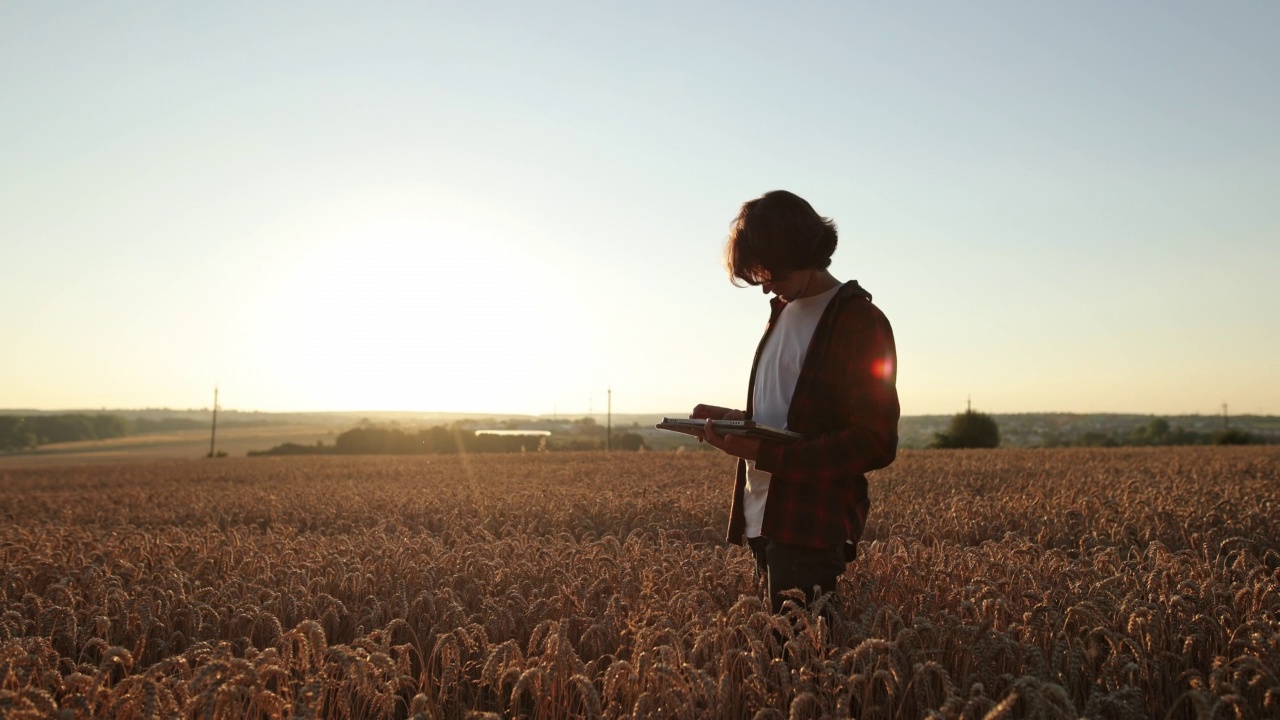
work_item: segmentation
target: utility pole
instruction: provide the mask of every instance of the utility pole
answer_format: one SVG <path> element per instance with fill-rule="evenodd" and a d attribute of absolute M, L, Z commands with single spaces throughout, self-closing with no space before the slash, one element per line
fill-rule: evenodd
<path fill-rule="evenodd" d="M 216 425 L 218 405 L 218 389 L 215 384 L 215 391 L 213 409 L 210 451 L 207 457 L 211 458 L 215 457 Z"/>
<path fill-rule="evenodd" d="M 1224 402 L 1222 406 L 1223 410 L 1223 415 L 1224 431 L 1230 431 L 1229 423 L 1228 410 L 1228 405 Z"/>
<path fill-rule="evenodd" d="M 612 437 L 611 426 L 611 394 L 612 396 L 611 385 L 608 389 L 607 417 L 606 451 L 611 451 L 611 441 Z"/>

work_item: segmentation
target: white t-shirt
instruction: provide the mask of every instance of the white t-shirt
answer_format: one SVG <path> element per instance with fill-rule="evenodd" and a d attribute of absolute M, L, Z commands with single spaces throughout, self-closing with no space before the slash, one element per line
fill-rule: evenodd
<path fill-rule="evenodd" d="M 762 349 L 757 367 L 753 392 L 753 408 L 752 419 L 757 422 L 782 428 L 786 427 L 790 403 L 812 336 L 825 309 L 841 286 L 837 286 L 821 294 L 794 300 L 785 305 Z M 746 522 L 745 537 L 760 537 L 763 518 L 771 477 L 770 473 L 755 468 L 755 461 L 748 460 L 743 505 Z"/>

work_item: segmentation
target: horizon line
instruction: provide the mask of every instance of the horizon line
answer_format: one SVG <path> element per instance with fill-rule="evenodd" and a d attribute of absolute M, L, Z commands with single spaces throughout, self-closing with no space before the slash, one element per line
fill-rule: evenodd
<path fill-rule="evenodd" d="M 223 413 L 278 415 L 359 415 L 363 414 L 434 415 L 460 416 L 464 418 L 556 418 L 607 417 L 610 413 L 593 411 L 575 412 L 563 412 L 557 411 L 541 413 L 486 411 L 371 409 L 348 410 L 247 410 L 218 406 L 218 412 Z M 1079 410 L 1040 410 L 990 411 L 979 408 L 974 411 L 989 415 L 1112 415 L 1166 417 L 1280 417 L 1280 413 L 1243 412 L 1239 413 L 1165 412 L 1102 410 L 1085 411 Z M 148 412 L 212 413 L 213 408 L 207 407 L 165 407 L 97 407 L 70 407 L 50 409 L 17 407 L 9 408 L 0 407 L 0 415 L 27 412 L 44 414 L 115 413 Z M 638 415 L 675 417 L 681 414 L 668 411 L 620 411 L 611 414 L 617 416 L 634 416 Z M 962 414 L 965 410 L 948 412 L 903 413 L 900 417 L 930 417 Z"/>

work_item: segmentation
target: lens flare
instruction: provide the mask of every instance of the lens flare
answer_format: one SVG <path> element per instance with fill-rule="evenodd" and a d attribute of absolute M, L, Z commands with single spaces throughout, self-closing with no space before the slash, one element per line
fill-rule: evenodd
<path fill-rule="evenodd" d="M 894 360 L 889 357 L 885 357 L 872 363 L 872 372 L 875 377 L 884 380 L 890 380 L 894 375 Z"/>

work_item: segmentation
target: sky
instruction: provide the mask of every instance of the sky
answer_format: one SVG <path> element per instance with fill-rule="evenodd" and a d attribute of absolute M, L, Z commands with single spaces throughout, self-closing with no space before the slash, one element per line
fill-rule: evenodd
<path fill-rule="evenodd" d="M 743 202 L 777 188 L 796 192 L 840 227 L 832 273 L 861 282 L 894 325 L 903 413 L 1008 412 L 1095 412 L 1280 414 L 1280 327 L 1274 282 L 1280 274 L 1280 5 L 1272 3 L 504 2 L 0 3 L 0 409 L 208 408 L 216 383 L 223 408 L 260 411 L 403 410 L 576 415 L 612 411 L 680 413 L 701 402 L 742 407 L 753 353 L 769 311 L 760 289 L 731 286 L 721 260 L 729 225 Z"/>

